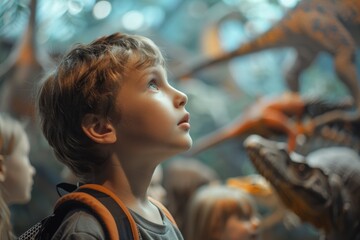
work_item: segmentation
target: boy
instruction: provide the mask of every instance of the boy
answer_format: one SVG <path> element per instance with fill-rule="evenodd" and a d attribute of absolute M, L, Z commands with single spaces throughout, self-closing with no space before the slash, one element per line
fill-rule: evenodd
<path fill-rule="evenodd" d="M 167 80 L 164 59 L 158 47 L 149 39 L 141 36 L 116 33 L 101 38 L 87 45 L 78 45 L 65 56 L 55 71 L 47 77 L 41 86 L 38 95 L 38 108 L 43 132 L 58 159 L 68 166 L 82 182 L 102 185 L 117 195 L 131 211 L 142 239 L 183 239 L 178 229 L 172 225 L 164 214 L 148 200 L 147 190 L 154 170 L 159 163 L 190 148 L 192 144 L 190 134 L 189 114 L 185 109 L 187 96 L 170 85 Z M 52 239 L 105 239 L 104 232 L 94 216 L 83 210 L 77 210 L 68 214 Z"/>

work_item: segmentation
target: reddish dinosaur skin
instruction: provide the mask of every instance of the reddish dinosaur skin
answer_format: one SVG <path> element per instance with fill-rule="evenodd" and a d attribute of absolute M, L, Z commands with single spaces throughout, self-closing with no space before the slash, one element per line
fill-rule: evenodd
<path fill-rule="evenodd" d="M 302 0 L 298 5 L 268 31 L 249 42 L 242 45 L 237 49 L 229 53 L 225 53 L 214 59 L 208 60 L 196 66 L 186 73 L 180 74 L 178 78 L 183 78 L 212 65 L 220 63 L 236 57 L 260 51 L 266 49 L 280 47 L 292 47 L 296 50 L 297 54 L 296 60 L 285 76 L 286 82 L 290 90 L 295 92 L 299 92 L 299 82 L 300 74 L 311 65 L 319 53 L 324 51 L 329 53 L 333 56 L 334 62 L 334 68 L 340 80 L 346 85 L 354 100 L 356 108 L 360 113 L 360 86 L 356 71 L 355 58 L 356 45 L 360 43 L 360 1 L 356 0 Z M 338 118 L 346 118 L 341 116 L 343 113 L 339 112 L 336 114 L 330 115 L 318 120 L 321 122 Z M 355 117 L 359 116 L 357 113 Z"/>
<path fill-rule="evenodd" d="M 319 144 L 344 145 L 351 147 L 360 151 L 360 140 L 354 136 L 359 130 L 360 121 L 354 122 L 345 122 L 341 121 L 335 124 L 325 124 L 317 125 L 313 119 L 328 112 L 339 111 L 350 108 L 352 103 L 346 99 L 340 103 L 332 104 L 314 99 L 303 99 L 298 93 L 288 92 L 276 97 L 266 97 L 260 98 L 241 113 L 237 119 L 230 123 L 196 140 L 191 150 L 186 155 L 193 156 L 231 138 L 247 136 L 251 134 L 257 134 L 265 137 L 272 138 L 278 136 L 287 136 L 287 145 L 289 151 L 295 150 L 304 153 L 317 148 Z M 296 138 L 300 135 L 304 135 L 308 137 L 305 144 L 300 145 L 296 143 Z"/>
<path fill-rule="evenodd" d="M 299 134 L 305 133 L 306 130 L 304 125 L 300 122 L 305 110 L 305 104 L 299 94 L 289 92 L 278 97 L 268 98 L 261 98 L 254 104 L 244 111 L 238 119 L 222 128 L 199 139 L 188 153 L 190 155 L 194 155 L 228 139 L 244 135 L 255 134 L 259 134 L 263 136 L 271 136 L 277 133 L 286 134 L 288 137 L 288 146 L 290 150 L 294 150 L 296 136 Z"/>

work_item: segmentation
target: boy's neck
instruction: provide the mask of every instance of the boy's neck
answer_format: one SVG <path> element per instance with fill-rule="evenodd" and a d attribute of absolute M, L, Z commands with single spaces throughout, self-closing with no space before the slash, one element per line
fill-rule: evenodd
<path fill-rule="evenodd" d="M 141 165 L 131 164 L 121 164 L 121 162 L 115 159 L 111 159 L 102 168 L 97 176 L 94 177 L 94 183 L 99 184 L 107 188 L 117 195 L 126 206 L 130 209 L 151 222 L 162 224 L 162 219 L 157 208 L 148 201 L 147 190 L 151 180 L 155 167 L 145 166 L 143 160 Z M 132 161 L 127 159 L 126 163 L 134 163 L 137 161 Z"/>
<path fill-rule="evenodd" d="M 147 201 L 147 190 L 150 183 L 155 166 L 152 167 L 144 165 L 142 159 L 142 166 L 135 163 L 140 161 L 138 161 L 127 159 L 125 163 L 123 163 L 116 158 L 111 158 L 103 165 L 101 170 L 97 172 L 93 178 L 93 182 L 104 186 L 108 188 L 112 191 L 127 205 L 127 202 L 140 201 Z"/>

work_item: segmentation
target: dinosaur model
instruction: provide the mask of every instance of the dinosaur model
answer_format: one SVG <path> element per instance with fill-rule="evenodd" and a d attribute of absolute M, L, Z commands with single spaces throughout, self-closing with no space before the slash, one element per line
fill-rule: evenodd
<path fill-rule="evenodd" d="M 21 119 L 30 119 L 34 120 L 35 111 L 34 92 L 36 83 L 41 77 L 45 69 L 51 65 L 51 61 L 45 53 L 40 54 L 40 49 L 37 48 L 35 32 L 36 24 L 36 16 L 37 0 L 31 0 L 29 7 L 30 11 L 28 24 L 25 32 L 21 39 L 15 46 L 8 58 L 0 65 L 0 110 L 8 112 L 15 117 Z"/>
<path fill-rule="evenodd" d="M 350 108 L 352 104 L 351 101 L 345 100 L 336 104 L 314 99 L 305 99 L 296 93 L 290 92 L 277 96 L 259 98 L 255 103 L 251 105 L 242 112 L 239 117 L 232 122 L 196 140 L 193 146 L 186 155 L 193 156 L 201 152 L 227 140 L 237 137 L 243 137 L 252 134 L 258 134 L 264 137 L 272 138 L 278 136 L 287 136 L 288 148 L 291 151 L 298 148 L 297 137 L 301 135 L 309 136 L 313 138 L 318 135 L 329 140 L 334 141 L 338 139 L 342 141 L 352 142 L 351 137 L 350 139 L 352 127 L 350 127 L 350 133 L 335 133 L 331 125 L 317 125 L 312 120 L 318 115 L 335 110 L 340 111 L 340 110 Z M 336 127 L 345 127 L 338 124 Z M 305 152 L 305 147 L 302 148 Z M 322 129 L 326 126 L 328 128 Z"/>
<path fill-rule="evenodd" d="M 326 240 L 360 240 L 360 158 L 357 152 L 348 147 L 337 147 L 323 148 L 313 152 L 305 156 L 294 153 L 289 153 L 283 143 L 274 141 L 268 140 L 257 135 L 251 135 L 245 140 L 244 144 L 249 156 L 259 173 L 265 177 L 272 185 L 283 203 L 291 210 L 300 217 L 302 221 L 310 223 L 323 232 Z"/>
<path fill-rule="evenodd" d="M 328 113 L 326 117 L 317 119 L 321 122 L 325 119 L 354 119 L 360 117 L 360 86 L 355 63 L 355 58 L 356 48 L 360 41 L 360 1 L 356 0 L 302 0 L 297 6 L 286 14 L 286 16 L 266 32 L 252 40 L 242 45 L 233 51 L 224 53 L 214 59 L 206 60 L 200 64 L 192 63 L 190 70 L 180 71 L 181 73 L 175 74 L 178 79 L 185 78 L 207 67 L 241 56 L 267 49 L 283 47 L 291 47 L 295 49 L 297 53 L 296 59 L 285 75 L 286 82 L 290 90 L 295 92 L 299 92 L 299 81 L 301 73 L 309 67 L 314 61 L 320 52 L 326 52 L 332 55 L 334 60 L 334 68 L 340 80 L 345 84 L 354 100 L 354 105 L 357 111 L 355 113 L 349 112 L 340 112 Z"/>

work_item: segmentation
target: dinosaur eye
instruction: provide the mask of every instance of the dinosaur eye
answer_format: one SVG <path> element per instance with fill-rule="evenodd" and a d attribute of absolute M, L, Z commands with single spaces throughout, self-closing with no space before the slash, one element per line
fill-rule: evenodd
<path fill-rule="evenodd" d="M 296 168 L 295 171 L 298 176 L 303 179 L 304 179 L 308 178 L 311 174 L 311 170 L 306 164 L 300 163 L 298 164 L 296 164 Z"/>

